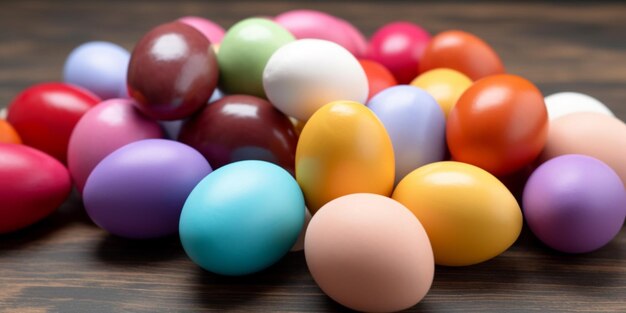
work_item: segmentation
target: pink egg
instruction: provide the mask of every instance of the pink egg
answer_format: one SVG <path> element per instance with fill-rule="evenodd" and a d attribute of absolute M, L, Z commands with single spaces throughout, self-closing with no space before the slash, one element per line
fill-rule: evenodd
<path fill-rule="evenodd" d="M 368 58 L 378 62 L 382 64 L 390 70 L 400 84 L 407 84 L 413 80 L 418 74 L 419 63 L 426 47 L 431 38 L 428 32 L 421 27 L 415 24 L 407 22 L 393 22 L 382 27 L 375 32 L 370 41 L 368 49 Z"/>
<path fill-rule="evenodd" d="M 361 31 L 357 29 L 354 25 L 343 19 L 337 19 L 343 25 L 344 31 L 348 36 L 351 39 L 354 51 L 352 52 L 357 58 L 361 58 L 365 56 L 367 52 L 368 46 L 367 40 Z"/>
<path fill-rule="evenodd" d="M 219 25 L 207 19 L 199 17 L 193 16 L 187 16 L 179 19 L 179 21 L 193 27 L 194 28 L 199 31 L 203 34 L 209 39 L 211 43 L 216 44 L 220 44 L 225 34 L 225 30 Z"/>
<path fill-rule="evenodd" d="M 275 17 L 274 21 L 284 27 L 294 35 L 298 39 L 310 38 L 328 40 L 336 43 L 344 47 L 354 55 L 359 55 L 365 51 L 359 50 L 363 47 L 359 47 L 358 30 L 349 28 L 353 27 L 346 22 L 326 13 L 313 10 L 291 10 L 283 13 Z"/>
<path fill-rule="evenodd" d="M 112 99 L 100 103 L 85 114 L 79 121 L 71 135 L 68 150 L 68 166 L 72 177 L 78 189 L 82 193 L 86 180 L 93 169 L 101 160 L 112 152 L 125 145 L 142 139 L 159 138 L 163 137 L 163 132 L 158 123 L 146 117 L 135 108 L 132 100 L 124 99 Z"/>

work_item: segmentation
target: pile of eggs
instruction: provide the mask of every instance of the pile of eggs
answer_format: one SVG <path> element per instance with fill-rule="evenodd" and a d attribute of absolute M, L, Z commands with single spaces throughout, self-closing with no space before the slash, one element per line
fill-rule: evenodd
<path fill-rule="evenodd" d="M 187 255 L 202 268 L 221 275 L 245 275 L 266 269 L 292 250 L 303 250 L 311 274 L 324 293 L 343 305 L 361 311 L 398 311 L 415 305 L 429 292 L 436 265 L 467 266 L 490 260 L 508 249 L 518 238 L 524 219 L 534 234 L 549 247 L 568 253 L 584 253 L 601 248 L 619 233 L 626 215 L 626 125 L 596 98 L 570 91 L 545 97 L 531 81 L 506 72 L 498 55 L 486 42 L 472 34 L 452 29 L 432 36 L 420 26 L 407 22 L 394 22 L 380 28 L 369 40 L 345 20 L 318 11 L 294 10 L 269 18 L 248 18 L 237 23 L 226 32 L 218 25 L 203 18 L 187 17 L 155 27 L 139 40 L 132 53 L 109 42 L 88 42 L 74 49 L 66 60 L 62 83 L 43 83 L 24 90 L 9 104 L 6 121 L 0 119 L 0 233 L 13 232 L 43 219 L 61 205 L 75 186 L 93 223 L 114 235 L 137 240 L 178 234 Z"/>

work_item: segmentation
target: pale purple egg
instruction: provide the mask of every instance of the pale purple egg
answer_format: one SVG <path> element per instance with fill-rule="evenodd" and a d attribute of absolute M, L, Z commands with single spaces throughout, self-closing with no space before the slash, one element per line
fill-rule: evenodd
<path fill-rule="evenodd" d="M 584 253 L 598 249 L 610 242 L 620 232 L 626 216 L 626 191 L 621 180 L 614 170 L 600 160 L 588 156 L 571 154 L 557 157 L 546 162 L 536 169 L 530 177 L 525 188 L 523 198 L 523 210 L 525 219 L 533 233 L 545 244 L 557 250 L 568 253 Z"/>

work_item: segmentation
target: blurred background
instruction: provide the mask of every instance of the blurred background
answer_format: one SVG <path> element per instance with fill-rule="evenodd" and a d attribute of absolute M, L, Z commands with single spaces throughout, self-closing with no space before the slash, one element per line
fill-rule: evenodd
<path fill-rule="evenodd" d="M 3 0 L 0 5 L 0 106 L 6 106 L 19 90 L 38 82 L 61 80 L 62 68 L 65 58 L 73 48 L 86 41 L 103 40 L 117 43 L 128 49 L 146 32 L 156 25 L 188 15 L 195 15 L 212 20 L 227 28 L 237 21 L 249 16 L 273 16 L 291 9 L 304 8 L 321 10 L 348 20 L 369 36 L 380 26 L 395 20 L 406 20 L 419 24 L 433 34 L 450 29 L 460 29 L 474 33 L 488 42 L 501 56 L 508 72 L 524 76 L 537 84 L 545 94 L 567 90 L 574 90 L 592 95 L 614 109 L 616 114 L 624 118 L 624 88 L 626 82 L 626 6 L 622 1 L 608 2 L 595 1 L 546 3 L 540 2 L 424 1 L 199 1 L 112 0 L 108 1 L 36 0 L 13 1 Z"/>

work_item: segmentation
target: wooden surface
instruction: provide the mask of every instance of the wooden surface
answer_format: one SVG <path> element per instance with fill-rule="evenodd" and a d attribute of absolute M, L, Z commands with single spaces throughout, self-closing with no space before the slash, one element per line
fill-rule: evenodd
<path fill-rule="evenodd" d="M 64 59 L 73 47 L 85 41 L 102 40 L 118 42 L 130 50 L 142 34 L 157 24 L 190 14 L 208 17 L 226 26 L 250 15 L 274 15 L 285 10 L 303 7 L 321 9 L 348 19 L 368 34 L 384 23 L 400 19 L 420 23 L 433 33 L 452 28 L 464 29 L 477 34 L 493 45 L 503 58 L 509 72 L 522 75 L 537 83 L 544 93 L 573 90 L 591 94 L 610 106 L 621 119 L 626 119 L 626 5 L 617 3 L 576 4 L 572 5 L 477 3 L 418 3 L 414 1 L 297 2 L 279 1 L 218 2 L 138 1 L 5 1 L 0 1 L 0 106 L 5 106 L 22 89 L 34 83 L 59 80 Z M 195 312 L 211 310 L 252 311 L 344 311 L 320 292 L 307 271 L 303 253 L 291 253 L 275 266 L 259 274 L 238 278 L 219 277 L 203 271 L 188 260 L 176 238 L 153 241 L 130 241 L 112 237 L 92 224 L 85 214 L 78 199 L 73 198 L 49 218 L 25 230 L 0 237 L 0 312 Z M 527 311 L 584 312 L 626 312 L 626 232 L 623 228 L 620 235 L 605 248 L 590 254 L 571 256 L 546 249 L 526 229 L 516 244 L 503 255 L 480 265 L 459 268 L 437 267 L 433 288 L 423 301 L 411 310 L 417 312 L 523 312 Z"/>

